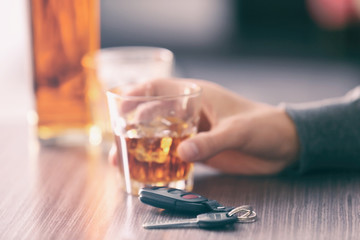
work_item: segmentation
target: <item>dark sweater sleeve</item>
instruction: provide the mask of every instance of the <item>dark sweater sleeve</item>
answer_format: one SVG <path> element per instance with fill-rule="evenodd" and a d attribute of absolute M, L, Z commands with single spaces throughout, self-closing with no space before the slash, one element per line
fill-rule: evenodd
<path fill-rule="evenodd" d="M 302 104 L 285 104 L 285 109 L 294 122 L 296 126 L 300 142 L 300 147 L 299 160 L 296 167 L 296 172 L 303 173 L 313 170 L 328 169 L 360 169 L 360 87 L 357 87 L 342 98 L 332 99 L 312 103 Z"/>

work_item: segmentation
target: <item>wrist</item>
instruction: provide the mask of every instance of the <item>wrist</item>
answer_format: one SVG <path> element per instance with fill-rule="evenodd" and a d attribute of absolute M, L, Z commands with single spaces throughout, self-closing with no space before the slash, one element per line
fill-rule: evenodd
<path fill-rule="evenodd" d="M 285 167 L 287 167 L 294 164 L 298 159 L 300 150 L 300 142 L 295 123 L 294 123 L 293 119 L 289 116 L 284 107 L 278 105 L 277 110 L 279 115 L 279 119 L 281 119 L 282 130 L 283 136 L 283 146 L 282 148 L 283 158 L 287 160 L 288 165 Z"/>

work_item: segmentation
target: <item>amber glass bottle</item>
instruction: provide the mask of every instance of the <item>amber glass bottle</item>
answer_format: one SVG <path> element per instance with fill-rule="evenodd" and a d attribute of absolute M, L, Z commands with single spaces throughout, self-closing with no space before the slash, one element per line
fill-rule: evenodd
<path fill-rule="evenodd" d="M 75 133 L 82 133 L 86 135 L 88 130 L 92 123 L 90 109 L 88 105 L 87 88 L 87 83 L 85 74 L 81 64 L 81 59 L 86 53 L 94 51 L 98 49 L 100 44 L 99 27 L 99 0 L 31 0 L 32 39 L 34 71 L 34 89 L 36 100 L 36 109 L 38 117 L 38 134 L 41 139 L 50 139 L 60 137 L 63 135 Z"/>

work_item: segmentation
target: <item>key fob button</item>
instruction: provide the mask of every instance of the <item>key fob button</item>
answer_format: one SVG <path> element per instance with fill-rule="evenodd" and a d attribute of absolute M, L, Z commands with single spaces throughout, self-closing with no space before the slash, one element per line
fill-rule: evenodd
<path fill-rule="evenodd" d="M 176 189 L 171 189 L 167 191 L 172 194 L 176 194 L 179 195 L 183 193 L 183 191 Z"/>
<path fill-rule="evenodd" d="M 182 195 L 182 198 L 187 199 L 194 199 L 202 197 L 201 196 L 190 193 L 191 194 Z"/>

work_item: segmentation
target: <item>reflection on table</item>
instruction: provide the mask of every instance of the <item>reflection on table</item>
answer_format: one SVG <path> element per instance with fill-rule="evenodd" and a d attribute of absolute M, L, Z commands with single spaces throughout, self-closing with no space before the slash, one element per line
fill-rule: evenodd
<path fill-rule="evenodd" d="M 94 149 L 82 147 L 65 148 L 37 146 L 25 121 L 16 121 L 0 125 L 2 134 L 0 138 L 2 149 L 0 161 L 0 188 L 1 192 L 0 203 L 0 239 L 7 239 L 187 239 L 226 239 L 230 238 L 259 239 L 357 239 L 357 228 L 360 224 L 359 210 L 360 188 L 360 175 L 356 172 L 330 172 L 316 173 L 300 177 L 275 176 L 271 177 L 248 177 L 224 175 L 200 164 L 195 165 L 195 182 L 194 191 L 210 199 L 214 199 L 226 206 L 234 206 L 249 204 L 254 207 L 259 217 L 257 222 L 250 224 L 237 224 L 233 227 L 215 230 L 187 229 L 146 230 L 141 227 L 144 222 L 185 218 L 190 216 L 163 211 L 143 204 L 136 197 L 125 194 L 120 187 L 117 169 L 108 165 L 106 155 Z"/>

